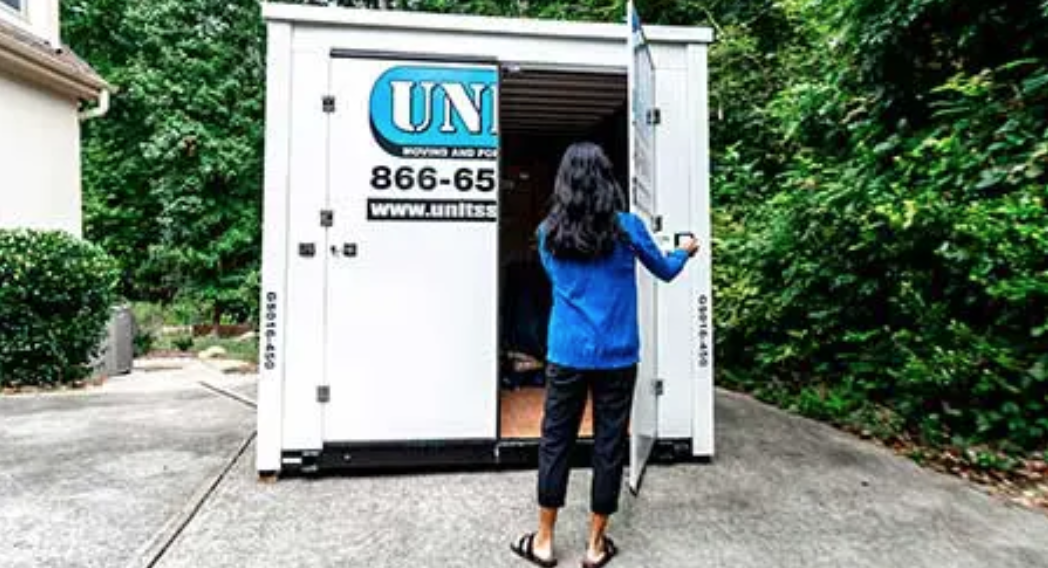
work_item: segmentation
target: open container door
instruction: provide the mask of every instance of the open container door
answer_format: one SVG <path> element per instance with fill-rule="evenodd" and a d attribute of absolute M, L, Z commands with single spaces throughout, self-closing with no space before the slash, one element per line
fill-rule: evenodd
<path fill-rule="evenodd" d="M 655 71 L 650 52 L 639 17 L 632 2 L 627 6 L 628 43 L 629 145 L 630 209 L 654 230 L 658 230 L 655 196 L 656 171 L 655 132 L 657 113 L 655 106 Z M 630 453 L 629 486 L 634 495 L 639 491 L 645 468 L 657 438 L 658 415 L 657 346 L 657 309 L 656 280 L 647 270 L 637 269 L 638 297 L 638 315 L 641 334 L 641 351 L 630 426 Z"/>
<path fill-rule="evenodd" d="M 331 61 L 331 93 L 324 103 L 331 117 L 329 132 L 330 170 L 329 211 L 319 221 L 330 225 L 327 247 L 318 253 L 327 256 L 327 311 L 319 325 L 326 325 L 326 390 L 319 395 L 324 399 L 324 443 L 349 446 L 342 459 L 353 459 L 353 446 L 428 442 L 444 449 L 454 442 L 493 446 L 496 437 L 498 178 L 498 69 L 494 63 L 449 61 L 334 50 Z"/>

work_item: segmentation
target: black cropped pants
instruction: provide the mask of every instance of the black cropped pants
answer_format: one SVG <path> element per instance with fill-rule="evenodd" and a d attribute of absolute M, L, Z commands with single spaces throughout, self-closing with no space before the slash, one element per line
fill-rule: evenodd
<path fill-rule="evenodd" d="M 538 501 L 540 506 L 546 508 L 560 508 L 564 505 L 569 479 L 571 454 L 574 448 L 585 409 L 588 394 L 592 392 L 593 404 L 594 443 L 592 456 L 593 480 L 591 491 L 591 512 L 609 516 L 617 511 L 627 453 L 627 435 L 637 371 L 635 366 L 624 369 L 584 371 L 551 365 L 547 368 L 547 388 L 539 454 Z"/>

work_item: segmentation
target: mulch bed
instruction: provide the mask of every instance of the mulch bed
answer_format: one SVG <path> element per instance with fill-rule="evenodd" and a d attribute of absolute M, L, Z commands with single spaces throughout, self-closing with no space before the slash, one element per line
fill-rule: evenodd
<path fill-rule="evenodd" d="M 980 467 L 977 462 L 979 449 L 931 448 L 907 439 L 897 439 L 889 441 L 872 438 L 868 433 L 847 429 L 852 433 L 866 440 L 875 442 L 890 449 L 897 454 L 914 460 L 924 467 L 969 481 L 988 493 L 1001 499 L 1048 514 L 1048 465 L 1043 456 L 1032 455 L 1024 459 L 1012 457 L 1016 465 L 1008 470 Z M 1000 461 L 1008 460 L 1008 456 L 998 453 Z M 982 452 L 990 452 L 983 447 Z"/>
<path fill-rule="evenodd" d="M 83 390 L 87 388 L 100 386 L 105 383 L 106 377 L 98 377 L 73 383 L 48 387 L 34 386 L 6 387 L 0 389 L 0 395 L 17 395 L 36 394 L 60 392 Z"/>

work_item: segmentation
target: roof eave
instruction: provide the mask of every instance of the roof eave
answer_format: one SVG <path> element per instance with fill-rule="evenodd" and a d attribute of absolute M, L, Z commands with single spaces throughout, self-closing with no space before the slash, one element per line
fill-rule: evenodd
<path fill-rule="evenodd" d="M 21 78 L 58 94 L 82 100 L 97 101 L 102 91 L 112 89 L 109 85 L 99 77 L 63 63 L 16 39 L 0 34 L 0 67 L 5 73 Z"/>

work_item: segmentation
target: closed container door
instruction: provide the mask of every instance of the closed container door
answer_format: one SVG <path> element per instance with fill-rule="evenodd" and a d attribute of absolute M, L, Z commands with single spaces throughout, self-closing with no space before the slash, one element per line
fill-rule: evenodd
<path fill-rule="evenodd" d="M 324 434 L 325 442 L 373 442 L 495 439 L 497 412 L 497 285 L 498 199 L 497 66 L 360 58 L 350 55 L 331 59 L 331 116 L 329 136 L 329 208 L 333 217 L 328 232 L 325 320 L 315 323 L 326 328 Z"/>

